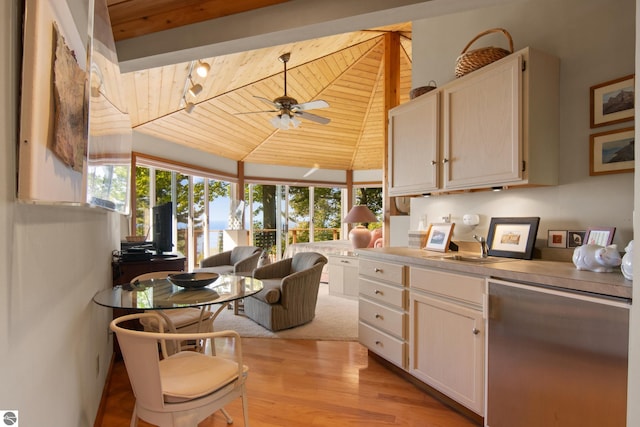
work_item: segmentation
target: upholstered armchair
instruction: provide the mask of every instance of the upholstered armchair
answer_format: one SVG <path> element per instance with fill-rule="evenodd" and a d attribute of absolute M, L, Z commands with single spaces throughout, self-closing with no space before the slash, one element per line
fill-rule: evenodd
<path fill-rule="evenodd" d="M 268 329 L 274 331 L 295 327 L 310 322 L 315 316 L 315 311 L 322 270 L 328 259 L 319 253 L 311 252 L 300 252 L 289 258 L 257 268 L 254 272 L 254 277 L 263 281 L 264 289 L 254 295 L 244 299 L 244 313 L 249 318 Z"/>
<path fill-rule="evenodd" d="M 232 250 L 219 253 L 203 259 L 200 263 L 200 268 L 193 271 L 206 272 L 214 272 L 219 274 L 240 273 L 251 273 L 257 266 L 260 257 L 262 253 L 262 249 L 254 246 L 236 246 Z"/>

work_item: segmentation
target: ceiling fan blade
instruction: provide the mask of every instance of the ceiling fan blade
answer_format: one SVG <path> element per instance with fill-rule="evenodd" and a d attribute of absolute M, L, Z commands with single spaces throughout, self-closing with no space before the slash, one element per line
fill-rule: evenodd
<path fill-rule="evenodd" d="M 299 104 L 294 105 L 293 104 L 292 109 L 303 111 L 314 109 L 328 108 L 330 106 L 329 105 L 326 101 L 322 100 L 313 100 L 315 101 L 311 101 Z"/>
<path fill-rule="evenodd" d="M 301 111 L 297 111 L 295 115 L 308 120 L 316 122 L 320 124 L 328 124 L 330 121 L 330 119 L 316 115 L 311 113 Z"/>
<path fill-rule="evenodd" d="M 256 98 L 266 103 L 279 110 L 281 107 L 282 106 L 266 98 L 258 96 L 253 96 Z"/>

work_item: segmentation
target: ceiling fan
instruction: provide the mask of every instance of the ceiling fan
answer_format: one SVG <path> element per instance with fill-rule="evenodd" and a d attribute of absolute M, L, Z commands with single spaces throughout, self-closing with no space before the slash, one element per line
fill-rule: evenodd
<path fill-rule="evenodd" d="M 287 63 L 290 58 L 290 53 L 285 53 L 278 58 L 284 65 L 284 95 L 273 100 L 258 96 L 254 96 L 273 107 L 274 109 L 260 112 L 274 112 L 279 113 L 274 117 L 270 121 L 275 128 L 286 130 L 291 126 L 295 128 L 299 126 L 301 122 L 298 117 L 322 124 L 328 124 L 331 120 L 308 112 L 308 110 L 326 108 L 330 106 L 325 100 L 316 100 L 303 103 L 299 103 L 296 99 L 287 95 Z"/>

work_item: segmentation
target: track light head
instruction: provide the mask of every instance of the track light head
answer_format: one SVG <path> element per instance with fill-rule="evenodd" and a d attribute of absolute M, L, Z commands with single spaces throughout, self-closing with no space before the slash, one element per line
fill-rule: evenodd
<path fill-rule="evenodd" d="M 196 72 L 199 76 L 203 78 L 207 76 L 209 71 L 210 71 L 210 66 L 208 63 L 199 61 L 197 66 L 196 68 Z"/>
<path fill-rule="evenodd" d="M 201 84 L 197 83 L 195 84 L 193 84 L 189 90 L 189 94 L 195 97 L 196 96 L 202 92 L 203 88 Z"/>

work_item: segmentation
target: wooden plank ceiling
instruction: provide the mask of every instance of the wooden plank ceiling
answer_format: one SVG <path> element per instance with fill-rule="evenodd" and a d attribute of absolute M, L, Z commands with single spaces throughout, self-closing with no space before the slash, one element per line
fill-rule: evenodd
<path fill-rule="evenodd" d="M 212 68 L 205 79 L 192 72 L 193 82 L 203 85 L 203 91 L 195 97 L 185 94 L 192 62 L 182 63 L 123 74 L 125 93 L 129 95 L 129 111 L 133 127 L 137 131 L 237 161 L 314 168 L 348 170 L 383 169 L 384 152 L 384 65 L 385 33 L 392 31 L 401 33 L 400 78 L 400 103 L 408 100 L 411 87 L 411 24 L 404 24 L 338 35 L 212 58 L 199 58 Z M 197 14 L 199 20 L 235 13 L 283 2 L 276 0 L 236 1 L 108 0 L 109 9 L 115 40 L 123 39 L 188 23 L 186 18 L 168 20 L 169 16 L 187 16 L 194 7 L 204 12 Z M 260 111 L 272 109 L 255 96 L 274 99 L 284 94 L 283 64 L 277 58 L 288 51 L 292 56 L 287 66 L 287 94 L 301 103 L 319 99 L 327 101 L 331 107 L 309 112 L 331 119 L 325 126 L 305 119 L 297 129 L 277 130 L 268 122 L 277 113 Z M 197 105 L 190 114 L 184 110 L 185 100 Z M 182 13 L 170 12 L 177 2 Z"/>

